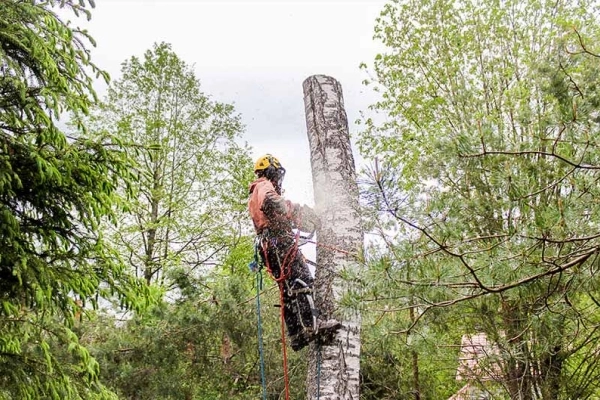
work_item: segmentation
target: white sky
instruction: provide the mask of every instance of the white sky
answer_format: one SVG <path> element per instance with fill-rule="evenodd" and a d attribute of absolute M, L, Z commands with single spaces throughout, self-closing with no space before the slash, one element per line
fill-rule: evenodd
<path fill-rule="evenodd" d="M 342 85 L 346 109 L 352 135 L 356 132 L 354 122 L 377 97 L 361 83 L 368 75 L 358 67 L 362 61 L 370 65 L 380 46 L 372 40 L 375 21 L 386 0 L 265 0 L 261 1 L 205 0 L 97 0 L 91 22 L 85 25 L 98 43 L 91 57 L 100 67 L 108 71 L 113 79 L 119 79 L 121 63 L 133 55 L 140 56 L 156 42 L 164 41 L 171 44 L 180 58 L 194 66 L 204 92 L 218 101 L 234 104 L 246 127 L 244 138 L 253 149 L 253 157 L 269 152 L 277 156 L 288 171 L 284 185 L 287 197 L 296 202 L 313 204 L 309 152 L 304 113 L 302 82 L 312 74 L 325 74 L 335 77 Z M 98 86 L 102 95 L 105 88 Z"/>

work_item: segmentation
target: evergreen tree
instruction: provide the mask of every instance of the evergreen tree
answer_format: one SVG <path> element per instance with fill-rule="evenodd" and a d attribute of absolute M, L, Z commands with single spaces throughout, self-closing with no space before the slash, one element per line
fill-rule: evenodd
<path fill-rule="evenodd" d="M 98 383 L 98 365 L 71 329 L 75 315 L 99 294 L 101 285 L 106 292 L 118 293 L 126 304 L 132 299 L 125 283 L 130 281 L 122 272 L 118 259 L 104 245 L 97 227 L 107 218 L 111 217 L 115 191 L 128 172 L 126 155 L 117 148 L 104 145 L 109 138 L 93 141 L 68 137 L 57 122 L 66 113 L 73 113 L 77 122 L 96 101 L 90 74 L 109 78 L 91 62 L 87 45 L 94 40 L 84 31 L 74 28 L 57 15 L 57 7 L 90 16 L 86 2 L 59 1 L 39 2 L 38 1 L 0 1 L 0 375 L 0 398 L 49 398 L 56 399 L 107 398 L 113 395 Z M 78 121 L 75 126 L 82 132 L 85 127 Z"/>

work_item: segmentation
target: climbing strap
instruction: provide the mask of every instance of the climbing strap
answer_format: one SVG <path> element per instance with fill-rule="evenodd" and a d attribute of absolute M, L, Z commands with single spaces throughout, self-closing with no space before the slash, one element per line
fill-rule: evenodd
<path fill-rule="evenodd" d="M 262 289 L 263 282 L 262 277 L 262 271 L 259 267 L 256 274 L 256 282 L 257 294 L 256 298 L 257 314 L 258 340 L 259 353 L 260 365 L 261 383 L 262 387 L 262 396 L 263 400 L 267 400 L 267 391 L 265 371 L 264 354 L 263 340 L 262 323 L 261 314 L 260 293 Z"/>

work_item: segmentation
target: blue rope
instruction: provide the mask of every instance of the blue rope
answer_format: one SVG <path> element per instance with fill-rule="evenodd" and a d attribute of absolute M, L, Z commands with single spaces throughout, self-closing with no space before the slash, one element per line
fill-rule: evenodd
<path fill-rule="evenodd" d="M 256 275 L 256 280 L 257 294 L 256 298 L 257 312 L 258 339 L 259 354 L 260 360 L 260 367 L 262 390 L 262 396 L 263 400 L 267 400 L 267 390 L 265 372 L 264 354 L 263 345 L 263 337 L 262 326 L 261 313 L 260 296 L 260 292 L 262 289 L 262 271 L 259 269 Z"/>

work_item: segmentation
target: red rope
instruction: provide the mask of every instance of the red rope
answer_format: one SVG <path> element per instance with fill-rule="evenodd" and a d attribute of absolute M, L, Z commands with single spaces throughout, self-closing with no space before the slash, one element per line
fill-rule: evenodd
<path fill-rule="evenodd" d="M 296 257 L 298 249 L 299 231 L 295 236 L 294 244 L 288 251 L 284 257 L 284 259 L 280 266 L 279 277 L 275 277 L 271 268 L 270 269 L 268 254 L 268 242 L 263 242 L 262 245 L 267 271 L 271 276 L 279 285 L 280 299 L 280 307 L 282 342 L 282 349 L 284 373 L 285 395 L 286 400 L 290 400 L 289 380 L 287 356 L 287 352 L 285 326 L 284 295 L 284 282 L 291 274 L 291 266 L 293 261 Z"/>
<path fill-rule="evenodd" d="M 332 246 L 325 245 L 312 240 L 306 240 L 305 243 L 309 243 L 314 244 L 317 246 L 329 249 L 335 251 L 343 253 L 347 255 L 354 256 L 355 256 L 355 253 L 348 251 Z"/>

